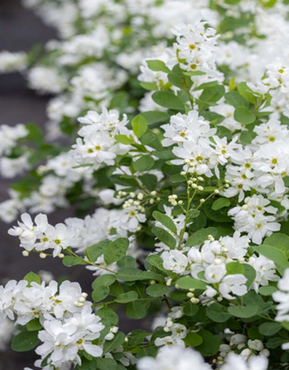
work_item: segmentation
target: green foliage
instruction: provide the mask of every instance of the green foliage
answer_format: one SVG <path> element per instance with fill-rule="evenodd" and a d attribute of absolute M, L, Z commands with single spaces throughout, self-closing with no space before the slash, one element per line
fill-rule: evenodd
<path fill-rule="evenodd" d="M 201 244 L 206 240 L 207 240 L 209 235 L 216 236 L 217 234 L 217 229 L 213 227 L 209 227 L 195 232 L 194 234 L 189 237 L 186 243 L 186 246 L 196 246 Z"/>
<path fill-rule="evenodd" d="M 247 108 L 243 106 L 240 106 L 235 109 L 234 117 L 236 121 L 246 125 L 250 124 L 254 122 L 256 118 L 254 114 Z"/>
<path fill-rule="evenodd" d="M 161 241 L 171 249 L 175 249 L 174 248 L 176 244 L 176 241 L 172 235 L 170 234 L 165 230 L 159 227 L 154 227 L 152 230 L 153 234 Z"/>
<path fill-rule="evenodd" d="M 139 138 L 144 135 L 147 130 L 148 127 L 146 119 L 141 115 L 137 115 L 132 121 L 132 125 L 134 134 Z"/>
<path fill-rule="evenodd" d="M 161 106 L 165 108 L 176 110 L 184 110 L 185 108 L 183 103 L 180 99 L 180 98 L 176 96 L 173 92 L 163 91 L 156 91 L 152 96 L 152 100 L 153 98 L 154 102 Z"/>
<path fill-rule="evenodd" d="M 30 272 L 24 276 L 23 280 L 27 280 L 29 287 L 33 281 L 34 282 L 38 284 L 41 284 L 41 279 L 38 275 L 33 272 Z"/>
<path fill-rule="evenodd" d="M 13 337 L 11 345 L 12 349 L 17 352 L 25 352 L 33 349 L 37 346 L 39 342 L 38 335 L 38 331 L 23 331 Z"/>

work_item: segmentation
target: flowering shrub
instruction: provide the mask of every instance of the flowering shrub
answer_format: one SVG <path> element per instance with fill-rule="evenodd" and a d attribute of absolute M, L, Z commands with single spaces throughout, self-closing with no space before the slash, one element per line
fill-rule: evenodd
<path fill-rule="evenodd" d="M 289 199 L 289 107 L 288 20 L 289 7 L 286 1 L 229 0 L 219 1 L 112 1 L 79 0 L 74 2 L 26 0 L 47 22 L 57 27 L 61 40 L 49 42 L 44 50 L 13 54 L 5 52 L 0 55 L 0 71 L 21 70 L 27 76 L 30 86 L 42 93 L 55 93 L 48 106 L 49 128 L 46 136 L 33 124 L 1 127 L 1 173 L 7 177 L 27 173 L 10 189 L 11 198 L 0 205 L 0 216 L 7 222 L 15 221 L 21 213 L 20 221 L 7 232 L 18 239 L 24 257 L 37 252 L 40 258 L 61 258 L 65 267 L 80 265 L 92 271 L 92 295 L 83 292 L 77 282 L 45 282 L 35 273 L 29 273 L 19 282 L 11 281 L 0 288 L 0 312 L 6 332 L 13 332 L 11 321 L 16 324 L 18 332 L 11 342 L 14 351 L 26 351 L 34 348 L 40 359 L 34 365 L 47 370 L 87 370 L 98 369 L 179 370 L 200 369 L 245 370 L 289 368 L 289 230 L 288 221 Z M 122 308 L 130 319 L 153 318 L 152 328 L 147 322 L 147 330 L 120 331 L 118 314 Z M 78 215 L 56 225 L 50 223 L 46 214 L 73 204 Z M 67 149 L 59 145 L 56 139 L 66 134 Z"/>

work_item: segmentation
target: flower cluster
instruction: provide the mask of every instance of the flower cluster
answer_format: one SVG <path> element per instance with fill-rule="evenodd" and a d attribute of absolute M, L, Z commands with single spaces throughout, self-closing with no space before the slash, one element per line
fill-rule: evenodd
<path fill-rule="evenodd" d="M 91 307 L 91 303 L 86 301 L 87 294 L 82 292 L 78 283 L 72 283 L 65 281 L 59 287 L 57 281 L 52 281 L 46 286 L 44 282 L 41 285 L 33 281 L 29 284 L 28 280 L 23 280 L 19 282 L 13 280 L 1 287 L 0 296 L 1 318 L 6 320 L 6 317 L 20 325 L 24 325 L 38 318 L 40 327 L 44 329 L 39 332 L 38 337 L 43 344 L 35 350 L 43 359 L 36 362 L 40 364 L 46 358 L 48 364 L 59 368 L 70 363 L 81 364 L 81 360 L 78 354 L 79 351 L 83 350 L 95 357 L 101 356 L 103 350 L 98 346 L 93 344 L 92 341 L 100 337 L 100 333 L 104 328 L 100 321 L 100 318 L 92 313 Z"/>

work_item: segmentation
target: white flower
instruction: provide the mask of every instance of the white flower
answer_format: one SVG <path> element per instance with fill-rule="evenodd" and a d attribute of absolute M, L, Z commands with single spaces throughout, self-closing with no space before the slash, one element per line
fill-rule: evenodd
<path fill-rule="evenodd" d="M 116 225 L 118 223 L 118 227 L 122 229 L 127 230 L 131 232 L 133 232 L 137 231 L 140 227 L 140 223 L 142 223 L 146 222 L 146 216 L 137 209 L 137 207 L 132 205 L 132 206 L 126 208 L 122 210 L 119 221 L 120 222 L 115 222 Z"/>
<path fill-rule="evenodd" d="M 164 268 L 175 273 L 180 274 L 184 273 L 188 265 L 188 258 L 181 252 L 177 250 L 173 250 L 168 252 L 164 252 L 160 255 L 163 260 L 163 264 Z"/>
<path fill-rule="evenodd" d="M 261 340 L 256 339 L 254 340 L 250 340 L 249 338 L 248 343 L 248 347 L 253 350 L 261 352 L 264 348 L 264 346 Z"/>
<path fill-rule="evenodd" d="M 256 277 L 253 283 L 253 287 L 257 293 L 260 285 L 263 286 L 267 286 L 269 285 L 269 281 L 277 281 L 280 279 L 279 278 L 276 274 L 276 268 L 274 262 L 261 255 L 258 258 L 256 255 L 252 255 L 249 259 L 248 263 L 255 269 L 256 273 Z"/>
<path fill-rule="evenodd" d="M 40 214 L 35 217 L 35 226 L 32 220 L 30 215 L 24 212 L 21 216 L 22 222 L 18 222 L 18 227 L 14 226 L 14 227 L 8 230 L 8 233 L 13 236 L 19 236 L 20 240 L 22 246 L 26 246 L 33 249 L 34 244 L 38 236 L 42 233 L 46 231 L 48 224 L 47 216 L 43 214 Z"/>
<path fill-rule="evenodd" d="M 58 93 L 62 91 L 65 87 L 66 83 L 66 79 L 60 75 L 58 70 L 50 68 L 40 66 L 36 66 L 31 69 L 28 74 L 28 79 L 30 87 L 36 90 L 38 90 L 42 93 Z"/>
<path fill-rule="evenodd" d="M 225 275 L 226 273 L 226 268 L 225 264 L 216 265 L 212 264 L 205 269 L 205 278 L 208 282 L 212 283 L 216 283 L 220 282 Z"/>
<path fill-rule="evenodd" d="M 11 149 L 12 149 L 16 146 L 17 140 L 18 140 L 25 137 L 29 134 L 29 132 L 23 124 L 17 124 L 17 125 L 13 127 L 3 124 L 5 125 L 1 125 L 0 130 L 0 156 L 4 155 L 2 154 L 8 155 L 11 153 Z"/>
<path fill-rule="evenodd" d="M 263 356 L 252 356 L 248 361 L 248 362 L 240 356 L 239 356 L 235 354 L 229 354 L 227 358 L 226 359 L 226 363 L 222 366 L 222 370 L 233 370 L 231 369 L 239 370 L 267 370 L 268 362 L 267 358 Z"/>
<path fill-rule="evenodd" d="M 210 365 L 205 363 L 201 355 L 197 352 L 189 348 L 188 349 L 172 346 L 168 346 L 170 347 L 165 347 L 160 350 L 156 358 L 149 357 L 145 357 L 140 360 L 137 365 L 138 370 L 189 370 L 193 369 L 204 370 L 208 370 L 211 368 Z"/>
<path fill-rule="evenodd" d="M 242 296 L 246 294 L 247 292 L 247 288 L 245 284 L 247 280 L 247 279 L 244 275 L 238 274 L 233 274 L 235 275 L 231 275 L 225 276 L 219 286 L 219 290 L 222 296 L 230 300 L 236 298 L 230 294 L 231 292 L 236 295 L 238 296 Z"/>
<path fill-rule="evenodd" d="M 22 52 L 15 52 L 13 53 L 5 50 L 0 52 L 0 73 L 4 73 L 16 71 L 21 71 L 26 68 L 27 60 L 27 58 L 26 53 Z"/>
<path fill-rule="evenodd" d="M 276 292 L 272 294 L 273 299 L 280 304 L 277 305 L 277 311 L 278 311 L 277 315 L 275 319 L 277 321 L 289 321 L 289 269 L 286 269 L 283 278 L 278 281 L 278 286 L 279 290 Z"/>

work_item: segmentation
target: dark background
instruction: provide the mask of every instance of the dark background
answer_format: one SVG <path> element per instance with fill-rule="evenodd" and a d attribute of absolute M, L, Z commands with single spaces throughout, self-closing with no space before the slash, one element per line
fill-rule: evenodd
<path fill-rule="evenodd" d="M 36 17 L 33 12 L 28 10 L 21 6 L 20 0 L 0 0 L 0 51 L 4 50 L 13 51 L 29 51 L 35 44 L 44 43 L 50 39 L 56 38 L 56 33 L 54 29 L 49 28 L 43 24 L 41 20 Z M 26 82 L 24 77 L 17 73 L 12 73 L 5 75 L 0 75 L 0 124 L 6 124 L 12 126 L 18 123 L 23 123 L 34 122 L 43 127 L 46 121 L 45 110 L 49 97 L 45 96 L 40 96 L 26 87 Z M 0 282 L 4 282 L 9 279 L 21 280 L 25 274 L 32 270 L 36 272 L 40 270 L 52 270 L 57 278 L 64 273 L 71 275 L 71 271 L 63 267 L 60 261 L 57 259 L 52 263 L 51 259 L 42 260 L 34 254 L 27 258 L 22 257 L 21 250 L 19 247 L 18 239 L 8 235 L 7 231 L 10 226 L 0 221 Z M 16 353 L 9 349 L 3 353 L 0 352 L 0 370 L 21 370 L 28 365 L 34 368 L 33 363 L 36 357 L 31 353 Z M 0 179 L 0 203 L 8 198 L 7 189 L 12 181 L 4 179 Z M 68 211 L 59 211 L 50 216 L 51 223 L 56 223 L 61 221 L 68 216 Z M 87 286 L 89 275 L 84 273 Z M 74 272 L 75 278 L 78 271 Z"/>

